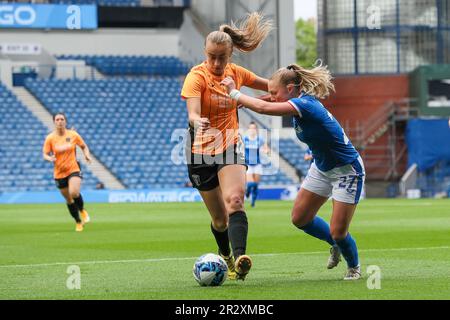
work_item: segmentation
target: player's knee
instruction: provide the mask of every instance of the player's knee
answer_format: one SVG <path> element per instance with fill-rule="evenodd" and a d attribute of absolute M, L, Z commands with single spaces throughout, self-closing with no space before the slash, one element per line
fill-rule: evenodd
<path fill-rule="evenodd" d="M 74 199 L 79 198 L 80 194 L 78 191 L 71 191 L 70 194 L 71 198 Z"/>
<path fill-rule="evenodd" d="M 291 213 L 291 220 L 292 224 L 299 228 L 300 228 L 306 225 L 309 221 L 307 221 L 306 216 L 303 211 L 299 210 L 297 210 L 294 208 Z"/>
<path fill-rule="evenodd" d="M 221 232 L 225 231 L 228 227 L 228 221 L 227 217 L 223 217 L 225 218 L 217 218 L 212 220 L 213 228 L 217 231 Z"/>
<path fill-rule="evenodd" d="M 226 199 L 226 201 L 227 205 L 232 212 L 242 210 L 244 202 L 244 195 L 243 191 L 242 194 L 238 192 L 237 192 L 235 193 L 234 193 Z"/>
<path fill-rule="evenodd" d="M 345 239 L 347 235 L 347 228 L 343 227 L 331 227 L 330 230 L 331 235 L 333 239 L 333 240 L 338 241 Z"/>

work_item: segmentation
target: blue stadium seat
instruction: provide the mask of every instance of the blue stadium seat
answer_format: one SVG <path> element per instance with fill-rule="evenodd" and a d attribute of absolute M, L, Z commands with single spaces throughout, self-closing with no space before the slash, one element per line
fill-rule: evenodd
<path fill-rule="evenodd" d="M 69 125 L 75 127 L 85 139 L 91 150 L 110 171 L 129 188 L 153 187 L 161 187 L 165 188 L 182 187 L 189 181 L 185 164 L 174 165 L 171 158 L 173 148 L 178 144 L 171 141 L 172 133 L 175 129 L 185 130 L 187 122 L 187 114 L 185 103 L 180 99 L 181 84 L 176 71 L 171 78 L 167 76 L 147 79 L 114 77 L 101 80 L 57 80 L 27 79 L 25 85 L 46 107 L 50 112 L 63 111 L 67 114 Z M 299 159 L 299 167 L 303 162 L 303 151 L 293 140 L 280 142 L 280 153 L 288 159 Z M 112 60 L 123 61 L 147 61 L 149 57 L 137 56 L 129 57 L 97 56 L 95 57 L 79 57 L 91 61 L 96 61 L 105 65 Z M 262 181 L 262 185 L 278 185 L 293 184 L 292 180 L 279 171 L 276 175 L 264 175 Z M 168 62 L 176 61 L 174 57 L 152 57 L 156 60 Z M 69 56 L 65 58 L 77 58 Z"/>
<path fill-rule="evenodd" d="M 0 156 L 0 192 L 37 191 L 55 190 L 52 165 L 42 159 L 42 147 L 45 138 L 48 133 L 47 128 L 24 106 L 17 99 L 12 92 L 0 83 Z M 94 188 L 98 181 L 87 168 L 82 165 L 85 179 L 84 184 L 84 188 Z"/>
<path fill-rule="evenodd" d="M 181 61 L 177 58 L 172 56 L 93 56 L 71 55 L 62 55 L 57 57 L 58 59 L 65 60 L 84 60 L 89 65 L 93 66 L 106 75 L 154 75 L 171 77 L 185 75 L 189 70 L 189 66 Z"/>
<path fill-rule="evenodd" d="M 310 164 L 304 160 L 304 155 L 307 149 L 302 147 L 297 143 L 291 139 L 279 139 L 279 149 L 278 151 L 280 155 L 284 159 L 297 170 L 298 174 L 305 176 L 309 168 Z"/>

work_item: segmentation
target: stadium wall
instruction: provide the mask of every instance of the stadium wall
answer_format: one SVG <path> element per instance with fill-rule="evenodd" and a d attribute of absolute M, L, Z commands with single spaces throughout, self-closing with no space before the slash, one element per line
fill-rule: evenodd
<path fill-rule="evenodd" d="M 178 56 L 179 34 L 177 29 L 99 29 L 95 31 L 69 31 L 63 30 L 59 31 L 55 30 L 50 31 L 28 30 L 0 30 L 0 38 L 2 43 L 37 43 L 41 44 L 43 48 L 55 55 L 67 54 L 108 55 L 167 55 Z"/>
<path fill-rule="evenodd" d="M 355 141 L 354 133 L 357 132 L 357 127 L 366 127 L 373 120 L 380 120 L 371 118 L 381 108 L 385 107 L 387 103 L 406 99 L 410 97 L 409 83 L 409 78 L 407 74 L 400 75 L 340 76 L 335 78 L 334 81 L 336 92 L 323 102 L 326 107 L 338 120 L 344 128 L 350 139 Z M 389 170 L 388 160 L 390 155 L 388 131 L 381 136 L 365 150 L 363 157 L 366 162 L 366 171 L 368 180 L 383 180 Z M 401 175 L 406 169 L 406 156 L 404 156 L 398 164 L 398 170 Z M 404 146 L 404 141 L 397 141 L 396 150 L 401 150 Z M 399 137 L 404 135 L 404 128 L 398 128 L 396 134 Z M 370 158 L 370 163 L 366 160 Z"/>
<path fill-rule="evenodd" d="M 343 124 L 348 121 L 352 125 L 359 121 L 363 122 L 378 108 L 389 102 L 410 97 L 409 88 L 409 79 L 407 74 L 402 75 L 376 76 L 348 76 L 336 77 L 334 81 L 336 92 L 323 102 L 327 109 Z"/>

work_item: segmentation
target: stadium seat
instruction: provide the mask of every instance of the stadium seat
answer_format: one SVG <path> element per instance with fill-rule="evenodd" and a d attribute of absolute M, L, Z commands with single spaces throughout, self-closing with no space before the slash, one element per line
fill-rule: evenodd
<path fill-rule="evenodd" d="M 172 77 L 184 75 L 189 71 L 189 66 L 175 57 L 171 56 L 98 56 L 76 55 L 62 55 L 55 58 L 62 60 L 84 60 L 87 64 L 96 68 L 101 72 L 107 75 L 138 75 L 165 76 Z"/>
<path fill-rule="evenodd" d="M 42 159 L 42 148 L 46 135 L 49 133 L 46 127 L 17 99 L 13 93 L 2 84 L 0 84 L 0 132 L 0 192 L 37 191 L 55 190 L 55 184 L 53 178 L 53 165 Z M 84 180 L 84 188 L 94 188 L 98 181 L 86 167 L 82 165 Z"/>
<path fill-rule="evenodd" d="M 304 155 L 307 149 L 303 148 L 297 143 L 291 139 L 279 139 L 279 149 L 278 151 L 281 157 L 285 160 L 297 170 L 298 175 L 305 176 L 309 168 L 310 163 L 304 160 Z"/>
<path fill-rule="evenodd" d="M 28 79 L 25 83 L 26 88 L 36 96 L 52 113 L 61 110 L 65 111 L 70 126 L 74 126 L 85 139 L 93 154 L 128 188 L 166 188 L 183 187 L 189 181 L 185 163 L 174 164 L 172 160 L 172 151 L 180 140 L 172 141 L 172 134 L 176 128 L 184 132 L 187 125 L 187 112 L 185 104 L 180 98 L 181 82 L 176 76 L 154 78 L 124 78 L 116 77 L 99 80 L 51 80 Z M 283 185 L 290 184 L 294 182 L 279 171 L 276 175 L 263 176 L 262 185 Z M 178 159 L 184 160 L 184 154 L 177 154 Z M 48 93 L 52 93 L 52 98 L 48 99 Z"/>

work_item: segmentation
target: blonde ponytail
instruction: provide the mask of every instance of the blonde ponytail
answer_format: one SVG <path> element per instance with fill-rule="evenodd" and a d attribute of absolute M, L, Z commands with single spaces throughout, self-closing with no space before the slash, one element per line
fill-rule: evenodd
<path fill-rule="evenodd" d="M 264 16 L 259 13 L 255 12 L 254 13 L 248 14 L 245 20 L 238 26 L 233 23 L 231 25 L 221 25 L 219 31 L 212 32 L 207 36 L 206 40 L 218 44 L 228 43 L 232 48 L 234 47 L 243 52 L 250 52 L 256 49 L 265 39 L 273 28 L 271 20 L 264 20 Z"/>
<path fill-rule="evenodd" d="M 334 85 L 332 82 L 332 76 L 326 65 L 324 67 L 319 59 L 312 69 L 307 69 L 295 64 L 292 64 L 285 68 L 280 69 L 272 75 L 271 80 L 277 79 L 281 84 L 286 86 L 289 84 L 293 84 L 300 87 L 302 91 L 309 95 L 319 98 L 326 98 L 330 93 L 330 91 L 335 91 Z"/>

